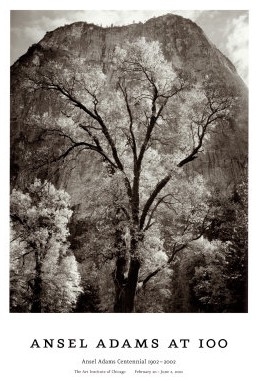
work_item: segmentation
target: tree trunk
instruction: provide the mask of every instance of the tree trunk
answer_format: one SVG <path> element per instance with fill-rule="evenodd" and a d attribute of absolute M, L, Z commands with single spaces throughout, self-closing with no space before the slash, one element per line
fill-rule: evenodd
<path fill-rule="evenodd" d="M 120 278 L 116 276 L 115 277 L 115 287 L 116 293 L 115 297 L 114 312 L 124 312 L 129 313 L 134 312 L 136 290 L 138 281 L 138 277 L 140 266 L 140 261 L 135 258 L 131 260 L 130 265 L 128 273 L 128 277 L 121 282 L 119 280 Z M 117 262 L 117 267 L 115 271 L 115 275 L 119 270 L 120 265 Z"/>
<path fill-rule="evenodd" d="M 142 236 L 139 229 L 139 186 L 142 158 L 138 163 L 137 156 L 134 161 L 134 174 L 133 185 L 130 193 L 131 216 L 133 225 L 130 229 L 130 244 L 127 245 L 120 229 L 116 229 L 116 239 L 115 246 L 117 254 L 116 268 L 114 272 L 115 294 L 114 312 L 125 312 L 129 313 L 134 312 L 135 304 L 135 298 L 138 281 L 138 277 L 140 266 L 140 261 L 138 253 L 138 247 Z M 119 210 L 117 210 L 117 225 L 120 223 Z M 127 191 L 128 193 L 128 186 Z"/>
<path fill-rule="evenodd" d="M 40 259 L 38 255 L 36 253 L 36 265 L 35 270 L 36 272 L 33 285 L 32 287 L 33 293 L 33 300 L 31 310 L 32 313 L 41 313 L 42 311 L 41 298 L 42 300 L 42 264 Z"/>
<path fill-rule="evenodd" d="M 140 266 L 140 261 L 137 254 L 138 250 L 138 240 L 136 237 L 136 233 L 132 231 L 131 233 L 130 256 L 130 264 L 127 258 L 127 248 L 125 242 L 122 245 L 123 239 L 117 230 L 117 245 L 118 251 L 116 264 L 116 268 L 114 272 L 115 295 L 114 312 L 134 312 L 136 290 L 138 282 L 138 277 Z"/>

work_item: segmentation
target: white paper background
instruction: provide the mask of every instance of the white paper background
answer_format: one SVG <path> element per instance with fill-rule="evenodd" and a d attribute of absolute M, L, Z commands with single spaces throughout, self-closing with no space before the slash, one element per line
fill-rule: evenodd
<path fill-rule="evenodd" d="M 259 323 L 259 255 L 258 251 L 259 217 L 259 131 L 258 115 L 259 103 L 259 30 L 260 16 L 256 1 L 166 1 L 152 2 L 136 0 L 124 4 L 114 1 L 40 1 L 17 1 L 1 4 L 1 103 L 1 155 L 0 159 L 1 169 L 1 291 L 1 363 L 0 374 L 2 380 L 73 380 L 85 379 L 106 380 L 122 378 L 126 380 L 134 379 L 187 380 L 257 380 L 259 376 L 258 361 Z M 249 314 L 243 314 L 38 314 L 8 314 L 8 279 L 9 265 L 8 232 L 9 152 L 9 74 L 10 68 L 9 53 L 10 49 L 9 34 L 10 9 L 151 9 L 250 9 L 250 173 L 250 234 L 249 261 L 250 265 L 249 300 Z M 164 360 L 176 360 L 177 364 L 173 366 L 105 366 L 94 367 L 81 365 L 82 359 L 137 359 L 142 358 Z M 121 341 L 128 338 L 130 343 L 135 339 L 159 339 L 159 349 L 95 349 L 95 345 L 100 338 L 106 339 L 115 338 Z M 56 338 L 73 339 L 84 338 L 89 345 L 88 349 L 29 349 L 34 338 Z M 197 349 L 198 338 L 219 340 L 224 338 L 229 342 L 226 349 Z M 115 374 L 97 375 L 75 374 L 74 369 L 105 369 L 128 370 L 125 375 Z M 132 375 L 133 369 L 152 370 L 183 370 L 184 374 L 160 375 Z M 171 339 L 178 339 L 190 338 L 189 348 L 167 349 Z"/>

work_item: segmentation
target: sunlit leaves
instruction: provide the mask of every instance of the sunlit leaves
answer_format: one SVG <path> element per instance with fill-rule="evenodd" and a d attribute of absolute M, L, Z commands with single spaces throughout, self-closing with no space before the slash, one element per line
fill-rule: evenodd
<path fill-rule="evenodd" d="M 198 240 L 207 232 L 212 211 L 207 184 L 201 175 L 183 170 L 183 166 L 196 159 L 209 147 L 213 134 L 227 127 L 232 108 L 231 94 L 226 94 L 212 81 L 196 81 L 175 68 L 174 62 L 168 61 L 159 42 L 142 38 L 114 47 L 104 61 L 90 63 L 74 56 L 58 62 L 49 61 L 29 72 L 29 83 L 35 92 L 49 98 L 49 107 L 42 112 L 33 112 L 28 117 L 28 123 L 37 127 L 40 132 L 38 138 L 42 148 L 37 154 L 36 164 L 50 168 L 55 165 L 60 166 L 64 178 L 59 177 L 60 183 L 67 184 L 78 212 L 77 221 L 82 230 L 74 232 L 73 240 L 77 257 L 84 264 L 86 278 L 88 273 L 101 275 L 97 288 L 101 296 L 102 309 L 111 310 L 111 303 L 104 303 L 104 292 L 113 290 L 112 268 L 118 257 L 125 257 L 128 269 L 132 259 L 140 261 L 139 283 L 153 271 L 160 270 L 149 282 L 155 290 L 157 281 L 161 284 L 161 290 L 156 289 L 165 302 L 169 295 L 168 281 L 170 276 L 169 266 L 174 262 L 176 254 Z M 73 282 L 68 283 L 66 269 L 69 264 L 73 270 L 72 256 L 67 257 L 64 250 L 68 232 L 66 226 L 70 217 L 66 196 L 53 190 L 47 183 L 37 184 L 24 195 L 15 190 L 12 196 L 14 214 L 20 211 L 23 228 L 30 226 L 28 237 L 44 259 L 53 284 L 45 295 L 54 295 L 55 284 L 66 284 L 69 296 L 78 283 L 74 270 Z M 127 287 L 127 271 L 124 270 L 122 288 Z M 73 168 L 71 178 L 64 173 L 68 167 Z M 163 308 L 159 303 L 148 311 Z M 204 242 L 203 251 L 211 250 Z M 63 308 L 53 296 L 58 309 Z M 85 291 L 90 289 L 84 282 Z"/>
<path fill-rule="evenodd" d="M 173 82 L 176 77 L 176 75 L 173 70 L 171 63 L 167 62 L 162 54 L 161 47 L 158 41 L 148 41 L 144 38 L 141 38 L 133 43 L 126 44 L 123 48 L 117 47 L 114 60 L 123 73 L 129 74 L 129 79 L 136 81 L 140 85 L 148 86 L 154 83 L 158 88 L 160 95 L 166 95 L 173 89 Z"/>
<path fill-rule="evenodd" d="M 78 295 L 81 291 L 80 284 L 80 279 L 74 254 L 67 252 L 68 248 L 67 240 L 69 233 L 67 226 L 72 213 L 69 207 L 70 196 L 64 191 L 56 189 L 53 185 L 46 181 L 42 182 L 36 178 L 33 184 L 29 185 L 26 193 L 16 189 L 12 191 L 10 199 L 11 225 L 11 255 L 10 259 L 11 267 L 11 311 L 23 310 L 29 312 L 35 297 L 34 290 L 36 271 L 36 264 L 40 270 L 42 287 L 41 304 L 42 312 L 69 312 L 75 305 Z"/>
<path fill-rule="evenodd" d="M 201 243 L 205 262 L 202 266 L 195 267 L 195 272 L 192 280 L 193 288 L 196 297 L 201 304 L 201 308 L 204 308 L 206 312 L 222 312 L 232 303 L 231 292 L 228 288 L 227 277 L 227 261 L 226 257 L 227 251 L 227 244 L 223 243 L 220 241 L 214 241 L 210 242 L 206 240 L 202 240 Z"/>

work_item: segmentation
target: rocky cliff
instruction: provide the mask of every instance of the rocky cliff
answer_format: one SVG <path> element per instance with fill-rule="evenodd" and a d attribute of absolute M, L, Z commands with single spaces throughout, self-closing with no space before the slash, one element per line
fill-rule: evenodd
<path fill-rule="evenodd" d="M 60 62 L 73 61 L 74 58 L 80 58 L 83 63 L 96 63 L 102 66 L 104 71 L 109 70 L 109 65 L 116 45 L 123 45 L 127 41 L 133 41 L 141 37 L 145 37 L 147 41 L 156 40 L 160 42 L 166 59 L 172 62 L 174 67 L 183 71 L 201 81 L 209 77 L 213 78 L 227 89 L 233 88 L 239 100 L 235 116 L 229 131 L 216 135 L 207 154 L 203 156 L 193 163 L 189 164 L 189 170 L 197 170 L 215 179 L 225 177 L 227 183 L 235 183 L 245 171 L 247 160 L 247 89 L 233 65 L 207 38 L 201 28 L 191 21 L 179 16 L 171 14 L 151 19 L 144 23 L 139 23 L 126 26 L 103 28 L 97 25 L 80 22 L 64 26 L 47 33 L 41 41 L 29 48 L 28 52 L 17 60 L 11 69 L 11 176 L 13 184 L 22 183 L 27 172 L 25 163 L 30 160 L 30 155 L 37 150 L 37 145 L 41 144 L 40 139 L 32 124 L 28 122 L 28 115 L 46 112 L 54 115 L 55 101 L 51 97 L 47 99 L 35 93 L 28 87 L 25 73 L 36 67 L 40 67 L 49 61 Z M 80 193 L 77 189 L 86 165 L 85 161 L 79 162 L 76 172 L 66 174 L 59 172 L 56 182 L 62 182 L 72 194 L 74 204 L 79 203 Z M 96 165 L 93 161 L 87 166 Z"/>
<path fill-rule="evenodd" d="M 104 28 L 84 22 L 77 22 L 57 29 L 51 32 L 47 32 L 45 36 L 39 43 L 32 46 L 25 55 L 20 58 L 13 66 L 14 69 L 21 65 L 40 65 L 42 60 L 53 58 L 60 59 L 61 55 L 65 55 L 80 57 L 89 61 L 101 62 L 104 64 L 111 60 L 115 45 L 120 45 L 127 41 L 133 41 L 140 37 L 144 37 L 148 40 L 158 40 L 162 45 L 164 53 L 167 59 L 173 61 L 175 66 L 180 67 L 186 66 L 187 70 L 196 71 L 198 76 L 203 76 L 212 71 L 219 73 L 229 80 L 233 79 L 241 88 L 244 86 L 233 65 L 207 38 L 201 28 L 191 21 L 180 16 L 169 14 L 161 17 L 151 19 L 144 23 L 133 24 L 125 26 Z"/>

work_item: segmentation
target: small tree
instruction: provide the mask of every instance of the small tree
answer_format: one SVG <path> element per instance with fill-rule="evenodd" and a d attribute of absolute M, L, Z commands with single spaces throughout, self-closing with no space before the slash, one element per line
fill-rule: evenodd
<path fill-rule="evenodd" d="M 225 197 L 215 197 L 212 202 L 214 210 L 211 220 L 209 231 L 207 233 L 208 238 L 212 240 L 219 240 L 226 244 L 225 257 L 225 264 L 223 274 L 226 283 L 226 287 L 231 296 L 229 305 L 227 307 L 227 312 L 247 312 L 248 306 L 247 292 L 248 288 L 248 220 L 247 216 L 248 208 L 248 190 L 247 179 L 243 178 L 233 189 L 228 191 Z"/>
<path fill-rule="evenodd" d="M 80 285 L 80 279 L 75 258 L 68 248 L 67 238 L 69 233 L 67 225 L 72 213 L 69 207 L 69 196 L 66 192 L 58 190 L 52 185 L 46 181 L 35 180 L 26 193 L 16 189 L 12 191 L 10 200 L 11 214 L 11 276 L 10 280 L 11 286 L 11 311 L 42 312 L 69 312 L 76 303 L 77 297 L 81 290 Z"/>
<path fill-rule="evenodd" d="M 216 186 L 215 191 L 208 202 L 211 206 L 207 218 L 207 229 L 204 233 L 204 237 L 188 245 L 181 254 L 176 257 L 173 269 L 172 286 L 173 294 L 170 308 L 177 312 L 199 311 L 202 312 L 247 312 L 247 186 L 246 182 L 242 182 L 231 189 L 225 190 L 225 195 L 221 195 Z"/>

